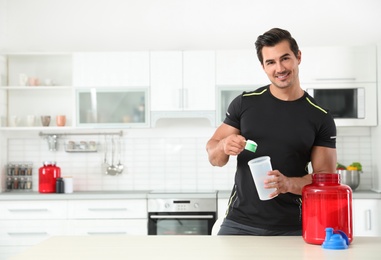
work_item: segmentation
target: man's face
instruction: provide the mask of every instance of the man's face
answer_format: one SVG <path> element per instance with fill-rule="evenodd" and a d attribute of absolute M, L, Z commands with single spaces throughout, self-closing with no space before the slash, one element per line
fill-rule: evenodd
<path fill-rule="evenodd" d="M 296 83 L 298 83 L 298 75 L 299 71 L 298 66 L 301 60 L 301 55 L 300 50 L 297 58 L 291 50 L 289 43 L 287 41 L 283 41 L 272 47 L 263 47 L 262 51 L 263 59 L 263 68 L 269 79 L 276 87 L 284 89 L 292 86 Z"/>

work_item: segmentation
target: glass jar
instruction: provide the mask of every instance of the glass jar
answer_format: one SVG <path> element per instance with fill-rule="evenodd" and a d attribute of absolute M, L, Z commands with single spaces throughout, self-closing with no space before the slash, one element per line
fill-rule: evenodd
<path fill-rule="evenodd" d="M 55 165 L 55 162 L 50 162 L 46 161 L 43 166 L 39 168 L 39 192 L 42 193 L 55 193 L 56 191 L 56 179 L 60 177 L 61 173 L 59 167 Z"/>
<path fill-rule="evenodd" d="M 11 191 L 13 188 L 13 181 L 12 177 L 8 177 L 6 183 L 6 191 Z"/>
<path fill-rule="evenodd" d="M 339 230 L 343 232 L 348 236 L 349 242 L 352 242 L 353 238 L 352 213 L 352 191 L 350 187 L 346 185 L 340 184 L 340 175 L 336 173 L 320 173 L 316 174 L 312 174 L 312 183 L 304 187 L 302 191 L 302 216 L 303 238 L 307 243 L 314 244 L 322 244 L 324 241 L 326 233 L 325 228 L 330 227 L 337 231 Z"/>

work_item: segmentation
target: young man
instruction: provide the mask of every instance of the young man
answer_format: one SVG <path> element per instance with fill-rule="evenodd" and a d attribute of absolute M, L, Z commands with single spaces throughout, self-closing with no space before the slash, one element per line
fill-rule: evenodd
<path fill-rule="evenodd" d="M 302 188 L 311 182 L 311 176 L 308 172 L 308 166 L 310 162 L 314 173 L 323 173 L 336 172 L 336 126 L 330 113 L 316 103 L 314 99 L 301 88 L 298 75 L 301 58 L 301 53 L 295 40 L 288 31 L 275 28 L 259 36 L 255 44 L 258 58 L 271 83 L 252 92 L 245 92 L 233 100 L 228 109 L 224 122 L 218 127 L 206 146 L 210 163 L 214 166 L 224 166 L 228 161 L 230 156 L 237 156 L 237 169 L 235 175 L 235 182 L 229 202 L 227 214 L 218 235 L 302 235 L 301 196 Z M 268 173 L 273 179 L 264 183 L 266 188 L 276 188 L 275 192 L 270 195 L 273 199 L 263 201 L 259 199 L 251 173 L 247 163 L 251 159 L 265 155 L 270 156 L 273 170 Z M 244 149 L 247 138 L 255 141 L 258 145 L 257 151 L 253 153 Z"/>

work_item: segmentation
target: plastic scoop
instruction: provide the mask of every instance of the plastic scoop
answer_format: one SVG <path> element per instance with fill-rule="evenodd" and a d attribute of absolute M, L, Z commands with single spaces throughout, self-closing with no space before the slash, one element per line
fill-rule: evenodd
<path fill-rule="evenodd" d="M 251 152 L 255 153 L 257 149 L 257 145 L 256 142 L 255 142 L 251 140 L 246 140 L 245 150 L 251 151 Z"/>

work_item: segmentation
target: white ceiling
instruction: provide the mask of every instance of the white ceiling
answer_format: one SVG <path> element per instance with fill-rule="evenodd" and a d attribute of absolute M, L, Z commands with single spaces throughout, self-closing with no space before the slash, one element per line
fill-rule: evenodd
<path fill-rule="evenodd" d="M 0 51 L 114 51 L 137 50 L 227 49 L 244 48 L 253 48 L 256 37 L 272 27 L 281 27 L 289 30 L 297 40 L 300 46 L 329 45 L 352 45 L 381 43 L 381 0 L 273 0 L 269 1 L 243 0 L 0 0 Z"/>

